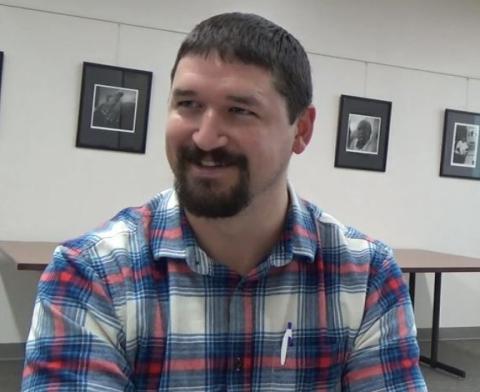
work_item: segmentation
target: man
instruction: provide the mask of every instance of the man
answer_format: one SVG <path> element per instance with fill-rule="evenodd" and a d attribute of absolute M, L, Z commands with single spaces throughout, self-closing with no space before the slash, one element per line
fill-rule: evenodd
<path fill-rule="evenodd" d="M 349 150 L 353 151 L 372 152 L 376 153 L 378 149 L 377 144 L 377 140 L 376 136 L 372 131 L 372 125 L 368 120 L 364 119 L 359 122 L 355 131 L 351 132 L 351 139 L 349 145 Z"/>
<path fill-rule="evenodd" d="M 300 154 L 310 141 L 315 115 L 308 59 L 300 43 L 285 30 L 256 15 L 232 13 L 215 16 L 199 24 L 184 40 L 174 64 L 166 132 L 167 156 L 175 177 L 175 189 L 164 192 L 142 207 L 126 209 L 101 228 L 60 246 L 42 277 L 28 343 L 23 387 L 25 391 L 368 391 L 425 391 L 419 367 L 413 315 L 407 291 L 389 248 L 341 224 L 311 204 L 300 199 L 287 183 L 287 166 L 292 153 Z"/>
<path fill-rule="evenodd" d="M 465 163 L 469 148 L 467 141 L 467 133 L 468 129 L 467 126 L 458 124 L 456 127 L 456 141 L 453 155 L 452 164 L 465 164 Z"/>
<path fill-rule="evenodd" d="M 98 127 L 106 127 L 116 129 L 120 128 L 121 106 L 121 99 L 124 93 L 118 90 L 117 92 L 108 94 L 103 102 L 97 106 L 94 111 L 92 125 Z"/>

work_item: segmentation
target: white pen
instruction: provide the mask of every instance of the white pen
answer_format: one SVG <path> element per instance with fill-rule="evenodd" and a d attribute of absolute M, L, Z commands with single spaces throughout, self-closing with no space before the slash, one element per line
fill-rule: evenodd
<path fill-rule="evenodd" d="M 285 365 L 288 348 L 288 347 L 293 345 L 293 341 L 292 324 L 291 322 L 288 322 L 288 325 L 283 337 L 281 348 L 281 365 L 283 366 Z"/>

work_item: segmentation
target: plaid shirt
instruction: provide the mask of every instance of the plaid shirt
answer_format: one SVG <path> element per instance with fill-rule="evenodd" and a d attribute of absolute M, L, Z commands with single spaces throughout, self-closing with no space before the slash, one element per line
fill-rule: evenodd
<path fill-rule="evenodd" d="M 126 209 L 102 227 L 55 249 L 53 261 L 42 274 L 27 347 L 23 384 L 23 391 L 233 391 L 426 391 L 418 363 L 418 352 L 413 315 L 408 293 L 390 248 L 342 225 L 312 205 L 299 199 L 291 190 L 291 201 L 283 235 L 268 257 L 244 277 L 213 261 L 199 248 L 173 191 L 165 191 L 143 207 Z M 287 331 L 293 335 L 283 343 L 285 362 L 281 361 L 282 344 Z"/>

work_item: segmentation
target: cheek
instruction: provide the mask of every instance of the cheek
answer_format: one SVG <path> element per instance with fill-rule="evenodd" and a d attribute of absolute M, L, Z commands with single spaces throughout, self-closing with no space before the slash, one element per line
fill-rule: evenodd
<path fill-rule="evenodd" d="M 294 139 L 290 134 L 282 133 L 278 132 L 278 133 L 273 132 L 269 138 L 265 138 L 261 141 L 257 140 L 252 146 L 252 151 L 257 151 L 258 159 L 262 159 L 266 165 L 273 165 L 282 162 L 290 156 L 292 152 Z"/>
<path fill-rule="evenodd" d="M 279 171 L 285 170 L 292 154 L 292 146 L 293 142 L 291 138 L 278 137 L 278 134 L 276 139 L 273 139 L 268 142 L 257 145 L 249 156 L 250 158 L 250 164 L 258 174 L 260 176 L 268 177 L 277 175 Z"/>
<path fill-rule="evenodd" d="M 278 159 L 277 153 L 272 147 L 270 143 L 266 143 L 261 140 L 255 140 L 254 142 L 248 145 L 249 146 L 242 149 L 247 157 L 250 174 L 254 176 L 257 175 L 261 177 L 269 173 L 271 166 L 276 164 L 276 162 Z"/>
<path fill-rule="evenodd" d="M 166 124 L 166 139 L 168 143 L 170 141 L 174 142 L 183 138 L 188 132 L 188 124 L 179 116 L 174 114 L 170 114 L 167 119 Z"/>
<path fill-rule="evenodd" d="M 176 158 L 177 152 L 180 146 L 186 144 L 190 140 L 191 136 L 187 130 L 188 128 L 182 125 L 182 121 L 174 116 L 170 116 L 167 120 L 165 131 L 165 140 L 166 152 L 167 158 L 172 169 L 176 166 Z"/>
<path fill-rule="evenodd" d="M 171 108 L 167 114 L 166 126 L 167 132 L 171 133 L 180 134 L 191 134 L 198 126 L 198 116 L 190 115 L 191 116 L 182 115 L 175 110 Z"/>

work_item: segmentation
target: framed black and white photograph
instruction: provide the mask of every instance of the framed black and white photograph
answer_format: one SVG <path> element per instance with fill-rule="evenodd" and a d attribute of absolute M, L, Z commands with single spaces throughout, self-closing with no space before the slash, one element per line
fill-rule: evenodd
<path fill-rule="evenodd" d="M 151 85 L 152 72 L 85 62 L 83 66 L 83 72 L 76 146 L 81 147 L 139 153 L 145 153 Z"/>
<path fill-rule="evenodd" d="M 135 127 L 138 99 L 138 90 L 104 85 L 98 84 L 94 84 L 94 103 L 91 115 L 91 128 L 132 133 L 135 131 Z"/>
<path fill-rule="evenodd" d="M 391 102 L 352 96 L 342 95 L 340 101 L 340 108 L 336 146 L 335 167 L 380 171 L 385 171 L 388 148 L 389 129 L 391 109 Z"/>
<path fill-rule="evenodd" d="M 480 113 L 476 113 L 446 109 L 445 114 L 442 149 L 442 155 L 440 171 L 441 176 L 473 179 L 480 180 L 480 166 L 478 162 L 480 158 L 480 151 L 479 147 L 480 139 Z"/>

